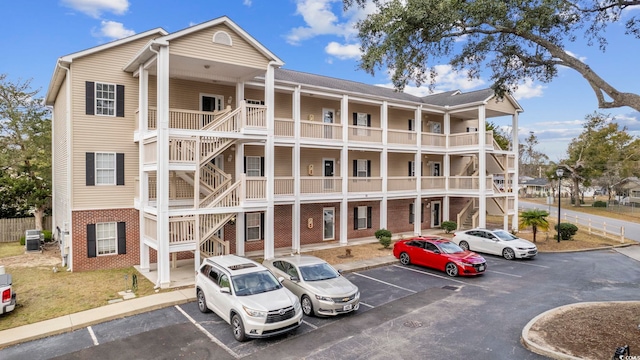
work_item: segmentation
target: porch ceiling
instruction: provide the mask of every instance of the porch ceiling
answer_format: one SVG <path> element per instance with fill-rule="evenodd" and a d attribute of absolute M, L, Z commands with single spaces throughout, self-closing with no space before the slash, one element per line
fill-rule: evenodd
<path fill-rule="evenodd" d="M 169 63 L 170 68 L 169 77 L 174 78 L 198 81 L 208 81 L 206 80 L 234 83 L 252 80 L 257 76 L 264 76 L 266 70 L 236 64 L 232 64 L 176 55 L 170 55 Z M 148 69 L 151 75 L 157 75 L 157 62 L 154 62 Z"/>

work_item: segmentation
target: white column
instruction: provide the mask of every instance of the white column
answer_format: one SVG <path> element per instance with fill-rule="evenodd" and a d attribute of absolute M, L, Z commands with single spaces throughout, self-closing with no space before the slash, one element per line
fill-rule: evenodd
<path fill-rule="evenodd" d="M 301 218 L 300 220 L 301 213 L 300 192 L 301 167 L 300 160 L 301 162 L 300 131 L 300 107 L 301 103 L 300 86 L 297 86 L 294 91 L 292 100 L 293 106 L 292 110 L 294 123 L 294 137 L 295 141 L 293 149 L 292 160 L 292 169 L 294 180 L 294 202 L 292 214 L 292 239 L 293 237 L 292 250 L 296 253 L 300 251 Z"/>
<path fill-rule="evenodd" d="M 341 117 L 340 119 L 342 127 L 342 135 L 343 143 L 341 152 L 340 167 L 340 174 L 342 177 L 342 199 L 340 205 L 340 234 L 339 243 L 343 245 L 348 243 L 348 196 L 349 159 L 348 144 L 348 118 L 349 120 L 348 111 L 348 95 L 343 95 L 341 102 Z"/>
<path fill-rule="evenodd" d="M 236 91 L 235 108 L 239 107 L 242 100 L 244 100 L 244 82 L 240 82 L 236 83 Z"/>
<path fill-rule="evenodd" d="M 265 77 L 265 101 L 266 109 L 267 135 L 264 150 L 265 162 L 266 190 L 267 210 L 265 215 L 264 234 L 264 258 L 269 259 L 274 257 L 274 213 L 275 209 L 274 204 L 274 177 L 275 163 L 274 158 L 275 152 L 274 129 L 274 87 L 274 66 L 269 63 Z"/>
<path fill-rule="evenodd" d="M 140 259 L 140 271 L 149 271 L 149 247 L 144 244 L 145 225 L 144 216 L 146 207 L 148 203 L 148 178 L 144 170 L 144 143 L 143 136 L 147 131 L 148 109 L 148 72 L 141 63 L 139 67 L 139 95 L 138 116 L 139 160 L 138 183 L 139 205 L 139 209 Z"/>
<path fill-rule="evenodd" d="M 478 167 L 479 185 L 478 191 L 479 199 L 479 222 L 478 226 L 482 228 L 486 228 L 486 191 L 487 193 L 486 184 L 487 169 L 486 164 L 486 153 L 485 142 L 486 129 L 485 106 L 481 105 L 478 109 L 478 159 L 479 169 Z"/>
<path fill-rule="evenodd" d="M 383 149 L 380 155 L 380 175 L 382 179 L 382 200 L 380 206 L 380 228 L 387 229 L 388 207 L 388 199 L 387 195 L 388 183 L 388 111 L 388 102 L 384 100 L 380 107 L 381 119 Z"/>
<path fill-rule="evenodd" d="M 449 185 L 449 179 L 451 175 L 451 160 L 449 152 L 449 136 L 451 133 L 450 114 L 445 112 L 443 119 L 443 133 L 446 137 L 446 152 L 443 157 L 443 171 L 442 175 L 445 179 L 445 196 L 443 197 L 442 212 L 442 221 L 449 221 L 450 217 L 450 206 Z"/>
<path fill-rule="evenodd" d="M 421 194 L 422 187 L 421 181 L 424 174 L 423 161 L 423 155 L 421 150 L 422 128 L 422 108 L 420 105 L 416 110 L 414 116 L 415 130 L 417 133 L 417 146 L 418 150 L 414 157 L 416 185 L 416 191 L 417 195 L 414 204 L 414 234 L 420 235 L 422 231 L 422 192 Z"/>
<path fill-rule="evenodd" d="M 170 281 L 169 240 L 169 153 L 168 149 L 169 139 L 169 48 L 163 45 L 159 50 L 157 65 L 157 214 L 157 236 L 158 240 L 157 259 L 158 282 L 161 288 L 169 287 Z"/>
<path fill-rule="evenodd" d="M 245 256 L 245 233 L 246 229 L 245 224 L 245 212 L 240 212 L 236 214 L 236 246 L 235 253 L 240 256 Z M 246 145 L 237 143 L 236 145 L 235 164 L 235 181 L 244 180 L 244 156 L 245 158 L 244 146 Z M 246 183 L 243 183 L 242 186 L 244 187 Z"/>
<path fill-rule="evenodd" d="M 511 194 L 514 198 L 514 213 L 512 223 L 512 229 L 517 232 L 519 228 L 519 201 L 518 197 L 519 189 L 519 163 L 518 159 L 519 149 L 518 124 L 518 117 L 519 113 L 516 111 L 512 116 L 512 147 L 511 152 L 515 157 L 514 162 L 514 166 L 515 170 L 513 174 L 512 183 L 512 190 Z"/>

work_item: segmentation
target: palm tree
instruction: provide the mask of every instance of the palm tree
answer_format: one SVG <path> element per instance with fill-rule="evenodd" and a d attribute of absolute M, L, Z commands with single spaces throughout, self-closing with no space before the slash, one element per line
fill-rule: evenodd
<path fill-rule="evenodd" d="M 542 230 L 546 230 L 549 228 L 549 224 L 546 218 L 549 214 L 547 211 L 534 209 L 523 211 L 520 215 L 520 227 L 532 227 L 533 235 L 533 242 L 536 242 L 536 236 L 538 228 Z"/>

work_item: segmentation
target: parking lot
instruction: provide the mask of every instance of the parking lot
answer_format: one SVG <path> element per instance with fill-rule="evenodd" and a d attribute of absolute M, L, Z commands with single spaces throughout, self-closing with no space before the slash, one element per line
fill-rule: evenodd
<path fill-rule="evenodd" d="M 305 317 L 302 325 L 295 332 L 276 338 L 251 340 L 242 344 L 234 340 L 229 325 L 213 314 L 200 314 L 195 302 L 99 324 L 69 333 L 26 343 L 0 350 L 0 359 L 90 358 L 240 358 L 323 359 L 327 358 L 356 359 L 423 358 L 537 359 L 541 357 L 523 348 L 519 341 L 522 329 L 527 322 L 540 313 L 558 306 L 581 301 L 636 300 L 640 273 L 637 262 L 613 251 L 598 251 L 566 254 L 543 254 L 532 260 L 507 261 L 501 258 L 487 255 L 488 270 L 483 276 L 468 278 L 451 278 L 440 272 L 419 267 L 396 264 L 374 269 L 346 274 L 347 278 L 361 289 L 361 305 L 357 312 L 334 318 Z"/>

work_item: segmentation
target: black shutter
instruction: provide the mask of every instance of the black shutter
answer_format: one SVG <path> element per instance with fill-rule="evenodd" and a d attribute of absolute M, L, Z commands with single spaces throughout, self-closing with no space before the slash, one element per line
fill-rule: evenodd
<path fill-rule="evenodd" d="M 358 206 L 354 207 L 354 230 L 358 230 Z"/>
<path fill-rule="evenodd" d="M 371 115 L 369 114 L 367 114 L 367 127 L 371 127 Z"/>
<path fill-rule="evenodd" d="M 409 223 L 412 224 L 414 223 L 414 205 L 415 204 L 411 203 L 409 205 Z"/>
<path fill-rule="evenodd" d="M 247 163 L 247 158 L 245 155 L 244 160 L 244 169 L 243 173 L 247 174 L 245 173 L 247 173 L 247 168 L 246 170 L 247 166 L 246 167 Z"/>
<path fill-rule="evenodd" d="M 371 177 L 371 160 L 367 160 L 367 177 Z"/>
<path fill-rule="evenodd" d="M 88 258 L 91 258 L 96 257 L 96 225 L 94 224 L 87 224 L 86 228 L 87 230 L 87 254 Z"/>
<path fill-rule="evenodd" d="M 95 184 L 95 154 L 93 153 L 88 152 L 87 154 L 86 152 L 86 186 L 94 186 Z"/>
<path fill-rule="evenodd" d="M 244 236 L 244 241 L 246 242 L 248 238 L 247 229 L 248 229 L 247 222 L 247 215 L 248 214 L 244 213 L 244 229 L 245 227 Z M 246 161 L 246 158 L 245 159 Z"/>
<path fill-rule="evenodd" d="M 411 131 L 416 130 L 413 127 L 413 119 L 408 119 L 408 130 Z"/>
<path fill-rule="evenodd" d="M 125 185 L 124 166 L 124 153 L 117 153 L 116 156 L 116 185 Z"/>
<path fill-rule="evenodd" d="M 125 222 L 118 222 L 117 225 L 117 240 L 118 254 L 126 254 L 126 226 Z"/>
<path fill-rule="evenodd" d="M 424 221 L 424 203 L 421 203 L 421 223 L 425 222 Z"/>
<path fill-rule="evenodd" d="M 95 113 L 95 86 L 94 82 L 88 82 L 88 80 L 85 84 L 85 97 L 86 115 L 94 115 Z"/>
<path fill-rule="evenodd" d="M 412 161 L 409 161 L 408 164 L 408 176 L 413 176 L 412 171 Z"/>
<path fill-rule="evenodd" d="M 353 160 L 353 176 L 356 177 L 358 176 L 358 170 L 357 168 L 358 162 L 357 160 Z"/>
<path fill-rule="evenodd" d="M 124 107 L 125 102 L 124 89 L 124 85 L 116 85 L 116 117 L 123 117 L 125 116 Z"/>
<path fill-rule="evenodd" d="M 420 162 L 419 176 L 422 177 L 423 171 L 423 161 Z"/>
<path fill-rule="evenodd" d="M 372 207 L 367 207 L 367 228 L 372 228 Z"/>
<path fill-rule="evenodd" d="M 264 240 L 265 226 L 265 213 L 263 212 L 261 213 L 260 214 L 260 228 L 261 230 L 260 237 L 263 241 Z"/>
<path fill-rule="evenodd" d="M 260 176 L 262 177 L 266 176 L 264 175 L 265 163 L 264 165 L 265 160 L 264 157 L 261 157 L 260 160 Z"/>
<path fill-rule="evenodd" d="M 353 124 L 354 126 L 357 125 L 357 113 L 354 112 L 353 115 Z"/>

